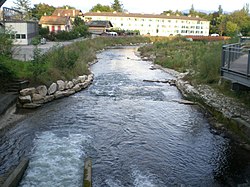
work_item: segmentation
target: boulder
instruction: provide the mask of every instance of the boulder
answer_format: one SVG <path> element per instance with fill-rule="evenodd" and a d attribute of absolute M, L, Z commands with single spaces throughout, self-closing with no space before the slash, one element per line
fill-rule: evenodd
<path fill-rule="evenodd" d="M 58 89 L 59 91 L 63 91 L 65 88 L 65 82 L 61 80 L 59 80 L 57 81 Z"/>
<path fill-rule="evenodd" d="M 35 93 L 36 89 L 33 87 L 31 88 L 22 89 L 20 92 L 20 95 L 22 96 L 33 95 L 31 94 Z"/>
<path fill-rule="evenodd" d="M 81 76 L 80 75 L 77 79 L 78 83 L 84 83 L 84 82 L 87 78 L 87 76 L 85 75 Z"/>
<path fill-rule="evenodd" d="M 29 95 L 25 96 L 19 96 L 19 99 L 20 103 L 31 103 L 32 101 L 31 96 Z"/>
<path fill-rule="evenodd" d="M 57 90 L 57 84 L 56 83 L 52 83 L 49 88 L 48 91 L 48 95 L 50 95 L 54 94 Z"/>
<path fill-rule="evenodd" d="M 76 85 L 71 89 L 76 92 L 82 91 L 81 90 L 81 88 L 78 84 Z"/>
<path fill-rule="evenodd" d="M 46 103 L 51 101 L 55 99 L 55 96 L 53 95 L 47 95 L 49 96 L 45 96 L 44 101 Z"/>
<path fill-rule="evenodd" d="M 68 97 L 69 96 L 75 93 L 75 91 L 73 90 L 68 90 L 64 91 L 64 96 Z"/>
<path fill-rule="evenodd" d="M 74 79 L 72 79 L 72 81 L 74 84 L 75 85 L 81 82 L 78 81 L 80 80 Z"/>
<path fill-rule="evenodd" d="M 32 97 L 32 101 L 36 103 L 44 103 L 44 96 L 43 96 L 39 94 L 33 94 Z"/>
<path fill-rule="evenodd" d="M 83 82 L 85 83 L 80 83 L 78 84 L 81 89 L 83 89 L 87 87 L 88 87 L 89 83 L 88 81 Z"/>
<path fill-rule="evenodd" d="M 46 96 L 48 92 L 48 90 L 46 86 L 44 85 L 40 85 L 42 86 L 38 86 L 36 89 L 36 92 L 42 96 Z"/>
<path fill-rule="evenodd" d="M 66 89 L 70 89 L 74 87 L 74 83 L 71 81 L 69 81 L 66 85 Z"/>
<path fill-rule="evenodd" d="M 65 97 L 65 93 L 62 91 L 57 91 L 54 95 L 55 99 L 59 99 L 60 98 Z"/>
<path fill-rule="evenodd" d="M 32 109 L 37 108 L 41 106 L 41 104 L 35 103 L 27 103 L 22 106 L 23 108 Z"/>

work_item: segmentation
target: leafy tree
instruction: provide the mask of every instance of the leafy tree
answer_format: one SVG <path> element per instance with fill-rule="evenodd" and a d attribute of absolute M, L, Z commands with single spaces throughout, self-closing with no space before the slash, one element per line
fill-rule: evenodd
<path fill-rule="evenodd" d="M 120 2 L 119 0 L 114 0 L 114 2 L 111 7 L 112 7 L 113 10 L 117 12 L 123 12 L 124 11 L 123 6 Z"/>
<path fill-rule="evenodd" d="M 113 9 L 110 7 L 111 6 L 98 4 L 96 5 L 90 9 L 90 12 L 96 12 L 98 11 L 103 12 L 113 12 Z"/>
<path fill-rule="evenodd" d="M 76 9 L 76 8 L 69 5 L 64 5 L 60 7 L 57 8 L 60 9 Z"/>
<path fill-rule="evenodd" d="M 178 15 L 176 14 L 181 15 L 182 15 L 184 14 L 180 11 L 176 10 L 175 12 L 171 10 L 166 10 L 168 11 L 164 11 L 164 12 L 160 14 L 163 15 L 168 15 L 166 14 L 173 15 Z"/>
<path fill-rule="evenodd" d="M 223 10 L 221 5 L 219 5 L 218 12 L 219 15 L 223 14 Z"/>
<path fill-rule="evenodd" d="M 15 6 L 12 8 L 20 11 L 23 13 L 24 19 L 28 20 L 29 19 L 32 17 L 31 14 L 31 5 L 30 0 L 16 0 L 13 2 Z"/>
<path fill-rule="evenodd" d="M 194 15 L 195 14 L 194 5 L 192 4 L 190 9 L 189 12 L 190 15 Z"/>
<path fill-rule="evenodd" d="M 9 34 L 5 34 L 1 33 L 0 36 L 0 56 L 4 56 L 11 57 L 12 42 L 14 42 L 10 39 L 10 35 Z"/>
<path fill-rule="evenodd" d="M 234 23 L 230 21 L 229 20 L 226 24 L 226 35 L 229 36 L 236 36 L 237 34 L 238 28 L 237 24 Z"/>
<path fill-rule="evenodd" d="M 46 14 L 47 15 L 49 16 L 52 15 L 52 14 L 56 8 L 53 6 L 43 3 L 38 3 L 40 4 L 35 4 L 31 11 L 32 11 L 32 16 L 35 17 L 36 17 L 39 21 L 41 17 Z"/>

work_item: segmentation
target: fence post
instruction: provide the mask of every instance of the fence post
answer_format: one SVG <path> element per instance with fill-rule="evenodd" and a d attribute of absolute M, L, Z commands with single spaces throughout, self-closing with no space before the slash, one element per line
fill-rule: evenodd
<path fill-rule="evenodd" d="M 248 58 L 247 71 L 247 76 L 249 76 L 250 68 L 250 49 L 248 52 Z"/>
<path fill-rule="evenodd" d="M 232 54 L 231 56 L 231 46 L 229 46 L 228 49 L 228 61 L 227 68 L 229 69 L 230 68 L 231 58 Z"/>
<path fill-rule="evenodd" d="M 225 50 L 226 48 L 224 45 L 222 48 L 222 54 L 221 63 L 221 67 L 224 68 L 225 64 L 225 52 L 226 54 Z"/>

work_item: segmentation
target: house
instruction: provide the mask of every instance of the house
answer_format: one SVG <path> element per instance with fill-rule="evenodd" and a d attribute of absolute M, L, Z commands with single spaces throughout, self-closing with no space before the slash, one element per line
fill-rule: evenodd
<path fill-rule="evenodd" d="M 42 16 L 39 22 L 39 23 L 42 27 L 43 28 L 49 28 L 50 33 L 51 32 L 66 31 L 70 31 L 72 28 L 72 22 L 69 16 Z"/>
<path fill-rule="evenodd" d="M 38 34 L 38 22 L 36 21 L 24 21 L 20 20 L 18 21 L 5 21 L 4 24 L 5 32 L 6 30 L 9 31 L 11 34 L 11 38 L 14 39 L 13 42 L 15 45 L 27 45 L 31 44 L 33 38 L 37 36 Z"/>
<path fill-rule="evenodd" d="M 67 9 L 56 9 L 52 14 L 52 16 L 66 17 L 69 16 L 73 22 L 77 16 L 78 17 L 82 19 L 83 21 L 84 17 L 83 19 L 83 12 L 82 14 L 81 10 L 73 9 L 68 9 L 68 7 L 65 8 Z"/>
<path fill-rule="evenodd" d="M 89 32 L 93 34 L 100 35 L 107 32 L 107 31 L 113 27 L 112 23 L 110 21 L 94 20 L 92 21 L 91 21 L 86 24 L 89 28 Z"/>
<path fill-rule="evenodd" d="M 138 30 L 141 35 L 162 36 L 170 36 L 181 35 L 188 36 L 186 35 L 201 36 L 209 36 L 209 28 L 210 22 L 202 18 L 197 17 L 175 15 L 175 16 L 168 14 L 169 15 L 149 14 L 130 13 L 126 12 L 125 13 L 115 12 L 89 12 L 84 14 L 84 19 L 86 22 L 94 20 L 96 21 L 101 20 L 105 20 L 111 22 L 114 28 L 124 30 Z"/>

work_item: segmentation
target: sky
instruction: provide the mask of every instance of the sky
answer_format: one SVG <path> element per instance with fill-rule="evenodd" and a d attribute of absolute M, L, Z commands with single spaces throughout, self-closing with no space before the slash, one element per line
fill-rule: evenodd
<path fill-rule="evenodd" d="M 123 8 L 127 10 L 132 13 L 154 13 L 159 14 L 166 10 L 189 10 L 193 4 L 195 10 L 217 11 L 220 4 L 222 7 L 223 11 L 227 12 L 231 12 L 242 9 L 246 3 L 250 4 L 250 0 L 119 0 L 123 4 Z M 83 0 L 85 1 L 76 0 L 30 0 L 31 4 L 45 3 L 51 5 L 56 6 L 54 7 L 65 5 L 69 5 L 81 10 L 83 12 L 87 12 L 94 6 L 99 3 L 103 5 L 110 5 L 115 1 L 111 0 Z M 3 6 L 3 7 L 7 7 L 11 8 L 15 5 L 12 2 L 16 0 L 7 0 Z"/>

